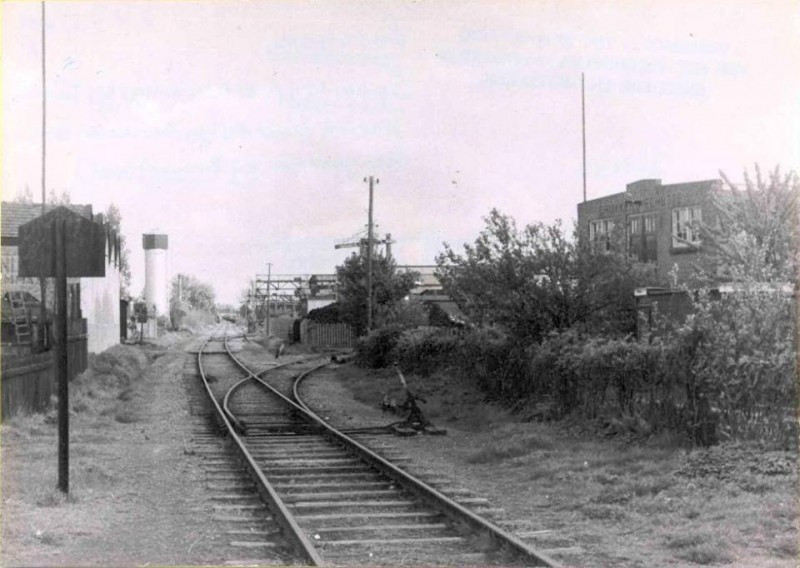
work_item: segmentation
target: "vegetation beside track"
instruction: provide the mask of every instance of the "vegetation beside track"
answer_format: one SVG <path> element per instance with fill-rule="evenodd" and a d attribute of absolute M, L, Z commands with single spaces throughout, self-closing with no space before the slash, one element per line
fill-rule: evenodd
<path fill-rule="evenodd" d="M 526 422 L 499 405 L 486 403 L 479 387 L 440 373 L 423 376 L 406 374 L 411 389 L 428 400 L 420 407 L 435 424 L 448 429 L 447 437 L 423 436 L 393 439 L 415 460 L 443 472 L 508 512 L 508 519 L 523 520 L 532 531 L 545 531 L 535 547 L 576 547 L 575 553 L 559 558 L 568 565 L 622 567 L 678 565 L 781 566 L 794 566 L 798 551 L 796 532 L 796 452 L 770 449 L 756 443 L 724 443 L 709 449 L 690 449 L 683 438 L 667 433 L 650 436 L 646 445 L 631 435 L 604 436 L 582 421 Z M 387 423 L 397 418 L 377 410 L 386 392 L 400 394 L 398 379 L 391 369 L 370 370 L 347 364 L 318 378 L 308 389 L 320 389 L 315 401 L 331 420 L 344 420 L 349 427 Z M 339 385 L 346 387 L 347 394 L 339 394 Z"/>

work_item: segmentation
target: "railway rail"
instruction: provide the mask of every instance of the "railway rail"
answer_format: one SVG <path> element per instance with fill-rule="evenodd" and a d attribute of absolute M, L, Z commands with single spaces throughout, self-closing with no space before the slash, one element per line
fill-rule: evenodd
<path fill-rule="evenodd" d="M 198 367 L 203 385 L 232 446 L 251 477 L 285 539 L 303 563 L 310 565 L 396 565 L 407 564 L 541 566 L 557 566 L 556 562 L 481 515 L 484 504 L 469 507 L 468 499 L 454 500 L 344 432 L 332 427 L 301 400 L 298 386 L 308 376 L 327 365 L 327 361 L 308 359 L 295 360 L 255 372 L 235 356 L 226 337 L 209 337 L 198 351 Z M 208 345 L 219 342 L 222 348 L 209 354 Z M 214 357 L 215 372 L 207 372 L 209 357 Z"/>

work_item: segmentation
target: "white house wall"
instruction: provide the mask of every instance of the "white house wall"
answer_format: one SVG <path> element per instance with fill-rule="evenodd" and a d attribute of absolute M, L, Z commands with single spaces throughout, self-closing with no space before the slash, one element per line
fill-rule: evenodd
<path fill-rule="evenodd" d="M 118 267 L 112 262 L 106 263 L 106 276 L 102 278 L 81 278 L 81 309 L 83 317 L 87 319 L 88 349 L 89 353 L 98 353 L 120 342 L 120 273 Z"/>

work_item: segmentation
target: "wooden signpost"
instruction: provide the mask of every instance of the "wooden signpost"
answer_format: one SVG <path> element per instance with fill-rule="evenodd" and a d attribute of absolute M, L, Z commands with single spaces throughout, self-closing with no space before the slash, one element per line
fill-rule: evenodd
<path fill-rule="evenodd" d="M 19 227 L 19 277 L 55 277 L 56 311 L 56 365 L 58 388 L 58 436 L 59 444 L 58 467 L 58 489 L 67 494 L 69 490 L 69 418 L 68 395 L 68 351 L 67 277 L 105 277 L 105 266 L 106 228 L 64 207 L 59 207 Z M 46 304 L 46 299 L 42 297 L 42 304 Z"/>

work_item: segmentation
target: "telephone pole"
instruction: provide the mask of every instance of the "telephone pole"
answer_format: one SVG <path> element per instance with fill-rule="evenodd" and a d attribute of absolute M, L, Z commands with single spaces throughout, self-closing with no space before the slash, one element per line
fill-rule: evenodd
<path fill-rule="evenodd" d="M 270 336 L 270 307 L 271 301 L 270 297 L 271 291 L 271 267 L 272 263 L 267 263 L 268 267 L 267 296 L 266 294 L 266 311 L 265 328 L 265 332 L 266 336 Z"/>
<path fill-rule="evenodd" d="M 41 1 L 41 35 L 42 55 L 41 59 L 42 81 L 42 153 L 41 176 L 41 189 L 42 195 L 41 210 L 41 214 L 44 215 L 46 211 L 46 69 L 45 0 Z M 39 279 L 41 299 L 41 311 L 39 317 L 40 323 L 37 325 L 39 333 L 38 337 L 40 346 L 50 348 L 47 330 L 46 301 L 47 281 L 43 275 Z"/>
<path fill-rule="evenodd" d="M 369 187 L 368 231 L 367 256 L 367 331 L 369 332 L 372 328 L 372 265 L 373 243 L 373 198 L 374 184 L 380 181 L 376 178 L 371 176 L 364 178 L 364 182 L 369 182 Z"/>

